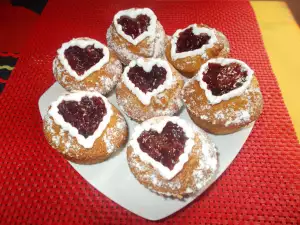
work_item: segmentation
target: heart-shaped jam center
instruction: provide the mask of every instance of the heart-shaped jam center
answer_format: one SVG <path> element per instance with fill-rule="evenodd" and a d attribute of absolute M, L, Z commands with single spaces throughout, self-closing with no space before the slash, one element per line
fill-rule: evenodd
<path fill-rule="evenodd" d="M 66 59 L 67 59 L 70 66 L 78 75 L 83 75 L 85 71 L 86 71 L 96 64 L 104 57 L 103 50 L 104 49 L 99 48 L 95 48 L 94 45 L 88 45 L 87 47 L 83 48 L 81 48 L 77 46 L 72 46 L 65 50 L 64 54 Z"/>
<path fill-rule="evenodd" d="M 208 67 L 206 72 L 203 73 L 203 81 L 207 83 L 207 90 L 211 90 L 212 94 L 216 96 L 220 96 L 229 92 L 243 85 L 243 84 L 246 80 L 247 75 L 247 71 L 243 69 L 242 68 L 240 64 L 235 63 L 231 63 L 227 65 L 222 66 L 221 64 L 215 63 L 208 63 Z"/>
<path fill-rule="evenodd" d="M 207 44 L 211 37 L 208 34 L 204 33 L 200 33 L 199 35 L 195 35 L 193 32 L 193 27 L 189 28 L 180 33 L 178 39 L 176 43 L 176 52 L 178 53 L 195 50 L 196 49 L 200 49 L 203 45 Z"/>
<path fill-rule="evenodd" d="M 136 18 L 132 18 L 128 16 L 121 16 L 117 21 L 122 27 L 123 32 L 128 35 L 132 37 L 134 39 L 140 35 L 145 31 L 147 31 L 148 27 L 150 24 L 150 17 L 149 17 L 146 15 L 138 15 Z"/>
<path fill-rule="evenodd" d="M 90 97 L 82 97 L 81 102 L 73 101 L 62 101 L 58 106 L 59 114 L 61 114 L 65 121 L 69 123 L 74 127 L 78 128 L 78 133 L 82 135 L 86 138 L 91 135 L 93 135 L 96 130 L 103 119 L 107 112 L 105 105 L 101 97 L 95 97 L 88 98 Z"/>
<path fill-rule="evenodd" d="M 161 67 L 159 67 L 156 65 L 153 66 L 150 72 L 146 72 L 142 67 L 136 65 L 136 66 L 130 68 L 127 74 L 128 77 L 132 83 L 142 91 L 145 93 L 150 92 L 157 88 L 159 85 L 163 84 L 166 79 L 166 76 L 167 72 L 165 68 Z"/>
<path fill-rule="evenodd" d="M 178 163 L 180 155 L 184 152 L 185 143 L 187 138 L 182 128 L 172 122 L 168 122 L 163 129 L 161 133 L 156 132 L 158 131 L 151 130 L 142 132 L 142 133 L 137 140 L 139 144 L 141 150 L 146 153 L 155 160 L 159 162 L 163 165 L 167 167 L 171 170 L 173 169 L 176 163 Z"/>

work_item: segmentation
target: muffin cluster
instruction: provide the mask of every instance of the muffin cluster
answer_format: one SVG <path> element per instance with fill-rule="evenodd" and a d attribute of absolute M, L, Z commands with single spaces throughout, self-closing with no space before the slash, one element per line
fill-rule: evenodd
<path fill-rule="evenodd" d="M 258 119 L 263 107 L 263 99 L 255 73 L 245 62 L 229 57 L 230 51 L 229 41 L 222 32 L 203 24 L 192 24 L 184 28 L 176 30 L 172 36 L 167 36 L 162 25 L 153 11 L 148 8 L 133 8 L 117 12 L 106 33 L 107 45 L 88 37 L 75 38 L 61 45 L 53 62 L 53 73 L 56 80 L 68 92 L 51 103 L 44 119 L 44 132 L 48 143 L 68 160 L 80 164 L 91 164 L 103 162 L 117 152 L 125 149 L 130 170 L 139 182 L 147 188 L 161 195 L 180 198 L 196 193 L 212 179 L 218 168 L 217 149 L 204 131 L 217 135 L 223 135 L 236 132 Z M 129 138 L 126 117 L 139 123 Z M 193 123 L 189 123 L 180 117 L 182 109 L 187 111 Z M 115 106 L 104 96 L 115 95 L 117 104 Z"/>

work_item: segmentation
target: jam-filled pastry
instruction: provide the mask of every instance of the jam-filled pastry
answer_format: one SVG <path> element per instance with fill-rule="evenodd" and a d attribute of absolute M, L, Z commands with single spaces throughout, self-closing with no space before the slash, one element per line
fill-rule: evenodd
<path fill-rule="evenodd" d="M 78 91 L 73 93 L 63 95 L 51 104 L 47 113 L 44 119 L 44 130 L 45 136 L 50 145 L 63 155 L 64 158 L 79 164 L 91 164 L 104 161 L 120 148 L 127 141 L 128 131 L 126 121 L 119 111 L 103 96 L 97 92 Z"/>
<path fill-rule="evenodd" d="M 217 152 L 215 146 L 204 132 L 195 126 L 186 122 L 178 117 L 154 117 L 135 127 L 130 141 L 127 147 L 127 157 L 129 168 L 138 181 L 147 188 L 161 195 L 178 198 L 182 198 L 196 193 L 208 183 L 214 175 L 217 170 L 218 164 Z"/>
<path fill-rule="evenodd" d="M 114 16 L 113 21 L 107 32 L 107 43 L 110 48 L 114 50 L 123 64 L 128 65 L 130 61 L 134 60 L 140 57 L 149 58 L 153 57 L 156 58 L 161 58 L 164 56 L 165 40 L 165 31 L 152 10 L 148 8 L 133 8 L 129 9 L 120 11 Z"/>
<path fill-rule="evenodd" d="M 96 40 L 88 38 L 77 38 L 63 44 L 57 52 L 57 55 L 53 62 L 53 72 L 56 79 L 66 90 L 71 91 L 75 90 L 90 91 L 97 91 L 102 94 L 106 94 L 114 88 L 120 78 L 122 71 L 122 64 L 113 51 L 109 50 L 105 45 Z"/>
<path fill-rule="evenodd" d="M 180 75 L 167 61 L 160 59 L 153 59 L 155 58 L 147 59 L 140 58 L 137 60 L 133 60 L 124 70 L 120 83 L 118 83 L 116 90 L 116 96 L 118 104 L 123 111 L 131 118 L 139 122 L 143 121 L 156 116 L 170 116 L 178 112 L 183 105 L 181 97 L 181 92 L 184 82 Z"/>
<path fill-rule="evenodd" d="M 185 84 L 182 94 L 189 114 L 192 120 L 201 128 L 213 134 L 227 134 L 235 132 L 246 126 L 252 122 L 257 120 L 262 111 L 263 105 L 263 100 L 259 85 L 253 70 L 246 64 L 240 60 L 232 59 L 218 58 L 216 59 L 212 59 L 205 63 L 195 77 Z"/>
<path fill-rule="evenodd" d="M 194 76 L 199 70 L 201 66 L 208 60 L 212 58 L 223 57 L 227 57 L 229 54 L 229 43 L 227 39 L 223 33 L 207 26 L 202 24 L 193 24 L 185 28 L 177 30 L 173 35 L 168 41 L 166 47 L 166 56 L 169 62 L 178 70 L 184 75 L 189 78 Z"/>

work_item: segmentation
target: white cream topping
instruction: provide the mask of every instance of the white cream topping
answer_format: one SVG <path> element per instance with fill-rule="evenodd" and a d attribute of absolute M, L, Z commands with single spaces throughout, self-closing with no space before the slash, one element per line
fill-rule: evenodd
<path fill-rule="evenodd" d="M 170 117 L 166 116 L 164 117 L 155 117 L 150 119 L 135 127 L 132 137 L 132 139 L 129 144 L 132 146 L 134 153 L 138 155 L 141 160 L 152 165 L 165 179 L 170 180 L 183 169 L 184 164 L 188 161 L 190 152 L 191 152 L 194 145 L 194 138 L 195 134 L 192 128 L 187 122 L 182 119 L 178 117 Z M 155 160 L 146 153 L 141 150 L 139 144 L 137 140 L 143 131 L 147 131 L 152 130 L 161 133 L 164 128 L 168 122 L 172 122 L 182 128 L 184 132 L 187 139 L 185 143 L 184 151 L 179 157 L 178 162 L 174 166 L 172 170 Z"/>
<path fill-rule="evenodd" d="M 216 33 L 215 29 L 203 27 L 198 27 L 197 24 L 193 24 L 183 29 L 178 29 L 173 35 L 171 41 L 171 56 L 173 60 L 176 60 L 180 58 L 185 58 L 191 56 L 199 55 L 203 58 L 207 58 L 206 51 L 208 49 L 213 47 L 213 46 L 217 41 Z M 178 53 L 176 52 L 177 48 L 177 41 L 179 37 L 179 34 L 187 29 L 191 28 L 192 26 L 192 32 L 196 35 L 198 35 L 202 33 L 205 33 L 210 36 L 210 39 L 209 39 L 207 44 L 204 44 L 201 48 L 190 51 L 182 52 Z"/>
<path fill-rule="evenodd" d="M 59 59 L 61 63 L 70 75 L 74 77 L 75 79 L 80 81 L 85 79 L 87 77 L 92 73 L 101 69 L 102 66 L 109 62 L 109 49 L 104 45 L 98 41 L 93 39 L 87 38 L 75 38 L 68 42 L 62 44 L 61 48 L 57 50 L 58 55 L 58 59 Z M 67 60 L 64 53 L 68 48 L 73 46 L 77 46 L 81 48 L 84 48 L 90 45 L 94 45 L 95 48 L 99 48 L 103 50 L 103 58 L 102 58 L 94 65 L 87 70 L 81 75 L 78 75 L 77 72 L 72 69 Z"/>
<path fill-rule="evenodd" d="M 167 89 L 171 87 L 173 82 L 173 78 L 172 71 L 167 61 L 160 59 L 156 59 L 152 58 L 147 60 L 142 59 L 144 58 L 139 58 L 139 59 L 131 61 L 129 65 L 125 68 L 123 73 L 122 76 L 122 80 L 129 90 L 138 97 L 138 98 L 144 105 L 148 105 L 151 103 L 151 99 L 152 97 L 157 95 Z M 159 67 L 163 67 L 167 72 L 165 81 L 155 89 L 150 92 L 145 93 L 135 86 L 135 84 L 129 79 L 128 74 L 130 68 L 137 66 L 142 67 L 145 72 L 151 72 L 153 66 L 155 65 Z"/>
<path fill-rule="evenodd" d="M 123 10 L 119 11 L 114 17 L 113 22 L 117 32 L 126 40 L 134 45 L 136 45 L 143 40 L 148 37 L 155 39 L 155 34 L 157 18 L 153 11 L 151 9 L 147 8 L 130 8 L 132 9 Z M 145 31 L 137 37 L 134 39 L 129 35 L 128 35 L 122 30 L 122 26 L 118 23 L 118 19 L 122 16 L 126 16 L 130 17 L 134 19 L 140 15 L 147 15 L 150 19 L 150 23 L 146 31 Z"/>
<path fill-rule="evenodd" d="M 239 96 L 248 88 L 251 83 L 254 72 L 247 64 L 242 61 L 236 59 L 228 58 L 214 58 L 216 59 L 211 59 L 206 62 L 206 63 L 202 65 L 199 71 L 196 76 L 196 78 L 199 82 L 200 86 L 205 92 L 205 94 L 210 104 L 217 104 L 221 102 L 221 101 L 225 101 L 237 96 Z M 223 65 L 221 66 L 227 65 L 232 63 L 236 63 L 240 65 L 242 70 L 243 71 L 247 71 L 246 81 L 239 87 L 235 89 L 234 89 L 227 93 L 219 96 L 216 96 L 212 94 L 211 90 L 207 89 L 207 83 L 203 81 L 203 73 L 207 71 L 208 69 L 208 64 L 211 63 L 215 63 Z"/>
<path fill-rule="evenodd" d="M 113 113 L 111 105 L 106 98 L 99 93 L 97 92 L 91 92 L 80 91 L 76 92 L 60 96 L 57 100 L 52 103 L 49 111 L 49 115 L 53 118 L 54 122 L 61 127 L 62 130 L 67 131 L 68 131 L 70 135 L 76 138 L 79 144 L 83 146 L 85 148 L 92 148 L 94 143 L 96 139 L 100 137 L 102 133 L 105 129 L 110 121 L 110 119 Z M 78 129 L 70 124 L 71 123 L 66 122 L 61 114 L 59 114 L 58 105 L 63 101 L 75 101 L 80 102 L 83 97 L 85 97 L 85 96 L 89 98 L 94 97 L 100 97 L 103 101 L 105 105 L 107 111 L 102 120 L 99 124 L 98 128 L 95 130 L 94 134 L 89 136 L 86 139 L 83 135 L 79 134 Z"/>

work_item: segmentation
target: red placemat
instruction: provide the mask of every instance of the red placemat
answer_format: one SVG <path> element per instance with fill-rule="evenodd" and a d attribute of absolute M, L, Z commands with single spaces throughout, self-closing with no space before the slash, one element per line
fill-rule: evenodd
<path fill-rule="evenodd" d="M 4 52 L 0 52 L 0 96 L 3 91 L 5 87 L 5 84 L 9 78 L 10 75 L 19 57 L 19 55 L 18 53 Z"/>
<path fill-rule="evenodd" d="M 53 149 L 47 144 L 42 131 L 42 123 L 38 109 L 38 99 L 54 81 L 52 73 L 52 61 L 61 43 L 78 36 L 88 36 L 105 42 L 105 33 L 114 15 L 118 10 L 134 6 L 148 6 L 154 10 L 169 35 L 177 28 L 181 28 L 191 23 L 202 22 L 221 30 L 226 34 L 231 44 L 232 56 L 246 61 L 253 67 L 259 80 L 265 101 L 264 110 L 251 135 L 239 155 L 223 175 L 205 193 L 189 206 L 161 222 L 167 224 L 193 224 L 208 223 L 212 224 L 243 223 L 260 223 L 264 224 L 285 223 L 295 224 L 300 222 L 299 202 L 300 150 L 290 118 L 285 107 L 275 78 L 270 67 L 253 11 L 249 3 L 244 1 L 236 1 L 164 2 L 141 4 L 99 2 L 101 1 L 65 1 L 51 0 L 47 6 L 10 79 L 0 100 L 0 221 L 7 224 L 16 223 L 46 224 L 51 223 L 94 224 L 139 224 L 154 223 L 143 219 L 125 210 L 95 190 Z"/>

